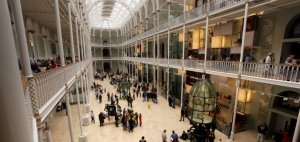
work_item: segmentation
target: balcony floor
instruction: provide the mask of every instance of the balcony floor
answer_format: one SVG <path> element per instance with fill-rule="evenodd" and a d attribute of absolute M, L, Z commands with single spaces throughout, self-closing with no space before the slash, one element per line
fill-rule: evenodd
<path fill-rule="evenodd" d="M 90 93 L 90 97 L 91 109 L 94 111 L 96 122 L 95 124 L 91 124 L 83 127 L 84 132 L 88 134 L 87 138 L 89 142 L 95 142 L 99 141 L 108 142 L 134 142 L 139 140 L 141 136 L 145 136 L 146 140 L 150 142 L 157 142 L 161 141 L 161 134 L 163 129 L 167 129 L 167 138 L 169 139 L 172 129 L 180 136 L 183 130 L 187 130 L 190 126 L 187 120 L 183 122 L 179 122 L 180 114 L 180 108 L 178 107 L 175 109 L 169 107 L 167 103 L 163 97 L 159 96 L 159 104 L 153 104 L 152 102 L 146 103 L 142 101 L 142 98 L 137 98 L 133 103 L 133 108 L 135 112 L 142 113 L 143 117 L 143 123 L 142 127 L 135 128 L 133 133 L 129 133 L 128 131 L 123 131 L 123 130 L 120 124 L 118 128 L 114 126 L 114 118 L 111 118 L 110 122 L 106 119 L 103 127 L 99 127 L 98 115 L 100 111 L 104 110 L 105 103 L 107 103 L 107 95 L 103 96 L 103 103 L 99 104 L 95 97 L 94 93 Z M 51 130 L 53 142 L 65 142 L 70 141 L 69 134 L 67 118 L 65 111 L 61 111 L 53 115 L 55 116 L 49 122 L 49 126 Z M 79 122 L 77 109 L 77 105 L 71 105 L 72 116 L 74 132 L 74 136 L 77 142 L 80 131 L 79 126 Z M 236 135 L 236 141 L 240 142 L 249 140 L 254 141 L 256 140 L 256 132 L 252 130 L 251 135 L 248 133 L 243 134 L 243 132 Z M 106 88 L 110 92 L 117 93 L 113 86 L 109 84 L 109 80 L 105 78 L 104 82 L 96 81 Z M 216 131 L 216 137 L 215 142 L 222 138 L 223 141 L 228 141 L 228 137 L 218 131 Z M 124 100 L 120 100 L 119 103 L 123 109 L 125 106 L 127 109 L 127 102 Z M 151 107 L 149 110 L 146 106 L 150 103 Z M 82 111 L 82 104 L 81 109 Z"/>

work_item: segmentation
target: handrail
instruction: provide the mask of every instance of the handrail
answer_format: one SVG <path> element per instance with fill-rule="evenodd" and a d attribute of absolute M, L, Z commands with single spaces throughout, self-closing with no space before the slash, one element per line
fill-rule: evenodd
<path fill-rule="evenodd" d="M 274 83 L 271 81 L 278 81 L 282 85 L 289 86 L 283 83 L 293 83 L 291 87 L 300 87 L 300 65 L 273 64 L 249 62 L 226 61 L 216 61 L 210 60 L 206 61 L 202 60 L 183 60 L 185 69 L 199 72 L 203 72 L 204 66 L 205 61 L 206 63 L 206 68 L 205 72 L 209 74 L 222 74 L 226 73 L 229 77 L 238 77 L 240 74 L 242 78 L 247 79 L 252 78 L 252 80 L 263 79 L 263 82 L 269 81 L 266 83 Z M 182 59 L 149 58 L 124 57 L 122 58 L 117 58 L 120 60 L 124 60 L 144 63 L 147 64 L 156 64 L 160 66 L 166 67 L 177 68 L 182 67 Z M 239 68 L 241 64 L 242 70 L 239 74 Z"/>
<path fill-rule="evenodd" d="M 65 85 L 69 83 L 77 75 L 84 69 L 86 68 L 89 63 L 89 60 L 84 60 L 79 62 L 70 64 L 66 66 L 52 69 L 47 71 L 36 74 L 32 77 L 28 77 L 28 82 L 26 86 L 29 88 L 29 91 L 32 104 L 32 109 L 34 114 L 38 114 L 40 109 L 50 100 L 61 90 L 65 88 Z"/>

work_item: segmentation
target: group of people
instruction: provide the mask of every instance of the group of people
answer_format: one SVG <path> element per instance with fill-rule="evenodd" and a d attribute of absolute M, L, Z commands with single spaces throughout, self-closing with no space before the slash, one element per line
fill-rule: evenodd
<path fill-rule="evenodd" d="M 173 130 L 170 136 L 170 141 L 173 142 L 179 142 L 179 139 L 186 140 L 188 140 L 190 136 L 189 137 L 189 133 L 186 133 L 184 130 L 183 132 L 180 137 L 179 137 L 177 133 Z M 167 142 L 167 133 L 166 135 L 167 130 L 165 130 L 167 129 L 163 130 L 162 135 L 162 142 Z"/>
<path fill-rule="evenodd" d="M 138 126 L 142 126 L 142 114 L 140 113 L 135 112 L 131 109 L 122 108 L 119 104 L 119 97 L 115 94 L 111 93 L 108 91 L 103 87 L 95 82 L 94 82 L 92 87 L 93 87 L 95 91 L 96 99 L 99 99 L 99 103 L 102 103 L 102 95 L 106 93 L 107 97 L 107 100 L 108 104 L 106 104 L 105 109 L 106 112 L 100 112 L 98 116 L 100 124 L 100 127 L 104 126 L 104 122 L 107 117 L 109 122 L 110 121 L 110 117 L 114 117 L 115 121 L 115 126 L 119 128 L 119 124 L 122 124 L 123 128 L 123 130 L 128 130 L 129 132 L 133 132 L 134 128 Z M 115 81 L 118 80 L 122 81 L 123 80 L 128 80 L 128 76 L 124 75 L 117 74 L 111 73 L 96 73 L 95 75 L 96 79 L 100 79 L 101 80 L 99 77 L 107 78 L 110 79 L 110 84 L 114 85 Z M 128 107 L 132 108 L 132 104 L 133 98 L 130 93 L 125 99 L 127 100 L 128 106 Z M 95 123 L 94 114 L 91 110 L 91 119 L 92 123 Z M 120 78 L 120 77 L 124 77 L 125 78 Z"/>
<path fill-rule="evenodd" d="M 30 61 L 31 68 L 34 73 L 36 73 L 47 70 L 59 67 L 61 66 L 60 56 L 55 57 L 57 58 L 51 59 L 37 59 L 33 57 L 30 57 L 29 61 Z M 72 57 L 66 57 L 65 60 L 65 64 L 71 64 L 72 62 Z M 22 69 L 21 63 L 20 65 L 19 63 L 19 68 Z"/>

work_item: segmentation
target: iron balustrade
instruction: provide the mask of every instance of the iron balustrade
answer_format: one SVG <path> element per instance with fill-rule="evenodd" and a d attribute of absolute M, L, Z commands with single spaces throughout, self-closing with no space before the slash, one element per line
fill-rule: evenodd
<path fill-rule="evenodd" d="M 80 62 L 68 65 L 64 67 L 61 67 L 53 69 L 43 72 L 37 74 L 32 77 L 28 78 L 28 81 L 26 85 L 29 89 L 27 93 L 29 93 L 31 99 L 33 112 L 34 114 L 38 114 L 40 109 L 58 93 L 61 89 L 65 89 L 65 85 L 70 83 L 75 76 L 79 74 L 82 70 L 86 69 L 90 61 L 89 60 L 85 60 Z"/>
<path fill-rule="evenodd" d="M 155 58 L 141 58 L 139 57 L 135 58 L 129 57 L 124 58 L 119 58 L 117 59 L 136 62 L 140 62 L 146 64 L 156 65 L 164 67 L 177 68 L 182 68 L 182 67 L 186 70 L 190 70 L 200 72 L 204 72 L 204 65 L 206 64 L 205 72 L 209 74 L 213 72 L 217 72 L 220 74 L 226 73 L 236 77 L 239 75 L 239 68 L 241 65 L 241 70 L 240 75 L 244 77 L 250 77 L 269 80 L 282 81 L 292 83 L 300 84 L 300 65 L 273 64 L 256 63 L 250 62 L 251 63 L 245 62 L 242 63 L 234 61 L 215 61 L 207 60 L 209 61 L 199 60 L 187 60 L 177 59 Z"/>
<path fill-rule="evenodd" d="M 242 75 L 246 76 L 250 76 L 264 78 L 277 80 L 293 82 L 299 82 L 300 80 L 300 66 L 298 65 L 277 64 L 273 64 L 255 63 L 241 63 L 243 64 L 243 68 Z"/>

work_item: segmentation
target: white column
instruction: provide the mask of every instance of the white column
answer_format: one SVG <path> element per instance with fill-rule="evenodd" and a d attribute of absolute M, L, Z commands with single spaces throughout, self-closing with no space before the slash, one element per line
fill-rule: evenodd
<path fill-rule="evenodd" d="M 84 111 L 85 102 L 86 104 L 85 98 L 84 87 L 83 83 L 84 84 L 83 78 L 83 74 L 82 72 L 80 76 L 81 80 L 80 82 L 81 86 L 81 93 L 83 101 L 83 109 Z"/>
<path fill-rule="evenodd" d="M 80 126 L 80 135 L 83 135 L 82 120 L 80 108 L 80 96 L 78 86 L 79 88 L 79 82 L 77 78 L 76 80 L 76 84 L 75 82 L 76 88 L 77 102 L 77 107 L 79 120 Z"/>
<path fill-rule="evenodd" d="M 249 5 L 248 0 L 245 4 L 245 8 L 244 19 L 242 36 L 241 51 L 240 59 L 239 70 L 239 74 L 243 73 L 242 72 L 242 65 L 244 52 L 245 44 L 245 37 L 246 31 L 247 25 L 246 27 L 247 23 L 248 13 Z"/>
<path fill-rule="evenodd" d="M 12 5 L 13 12 L 15 20 L 15 24 L 17 35 L 18 40 L 19 44 L 21 62 L 22 66 L 23 74 L 24 76 L 31 77 L 32 76 L 32 72 L 30 62 L 29 56 L 28 47 L 25 30 L 23 18 L 23 16 L 20 0 L 14 1 L 15 0 L 11 1 Z"/>
<path fill-rule="evenodd" d="M 209 22 L 209 18 L 207 13 L 206 17 L 206 21 L 205 34 L 205 50 L 204 65 L 204 72 L 205 74 L 206 66 L 207 56 L 208 52 L 207 54 L 208 48 L 208 36 L 209 32 L 208 34 Z"/>
<path fill-rule="evenodd" d="M 299 109 L 297 121 L 294 133 L 293 137 L 293 141 L 291 142 L 299 142 L 300 140 L 299 135 L 300 137 L 300 109 Z"/>
<path fill-rule="evenodd" d="M 239 96 L 240 82 L 242 80 L 237 80 L 236 83 L 236 93 L 235 98 L 234 109 L 232 121 L 231 132 L 230 138 L 230 142 L 233 142 L 234 141 L 234 137 L 235 123 L 237 110 L 238 96 Z"/>
<path fill-rule="evenodd" d="M 154 36 L 156 36 L 154 33 L 153 38 L 153 57 L 156 61 L 156 53 L 155 55 L 156 49 L 156 37 Z M 153 65 L 153 88 L 156 83 L 156 68 L 154 64 Z M 154 15 L 154 29 L 156 26 L 156 21 L 155 23 L 156 17 L 156 15 Z"/>
<path fill-rule="evenodd" d="M 62 39 L 61 25 L 60 20 L 59 4 L 58 0 L 54 0 L 55 8 L 56 22 L 56 26 L 58 39 L 59 51 L 61 66 L 65 66 L 64 48 L 63 46 Z"/>
<path fill-rule="evenodd" d="M 170 73 L 169 75 L 170 69 L 169 65 L 170 53 L 170 26 L 168 26 L 167 39 L 168 41 L 167 42 L 168 46 L 167 44 L 168 48 L 167 46 L 168 50 L 167 48 L 168 52 L 168 56 L 167 54 L 168 58 L 167 56 L 168 60 L 167 75 L 167 102 L 168 100 L 170 91 L 169 93 L 169 91 L 170 87 L 169 89 L 170 85 L 169 87 L 169 81 Z M 171 3 L 168 3 L 168 20 L 170 20 L 170 17 L 171 13 L 170 15 L 171 9 Z"/>
<path fill-rule="evenodd" d="M 48 53 L 47 49 L 48 51 L 48 43 L 47 36 L 44 36 L 43 38 L 44 48 L 45 54 L 45 58 L 48 59 L 49 58 Z"/>
<path fill-rule="evenodd" d="M 182 72 L 181 77 L 181 107 L 183 107 L 183 103 L 184 91 L 184 65 L 185 53 L 184 55 L 185 51 L 185 44 L 186 38 L 185 40 L 186 35 L 184 34 L 186 34 L 186 30 L 185 19 L 186 19 L 185 15 L 186 9 L 185 10 L 186 6 L 186 0 L 184 0 L 184 18 L 183 33 L 183 39 L 182 54 L 182 67 L 181 74 Z"/>
<path fill-rule="evenodd" d="M 81 49 L 83 49 L 83 45 L 82 32 L 82 26 L 80 23 L 79 28 L 79 32 L 80 46 L 80 54 L 81 60 L 84 60 L 83 54 L 83 50 Z"/>
<path fill-rule="evenodd" d="M 146 66 L 147 78 L 146 79 L 148 84 L 149 82 L 149 65 L 147 62 Z M 149 57 L 149 52 L 148 41 L 148 37 L 146 40 L 146 44 L 147 56 L 147 60 Z M 145 22 L 147 23 L 147 21 Z M 147 24 L 146 25 L 147 28 Z"/>
<path fill-rule="evenodd" d="M 76 15 L 75 19 L 75 23 L 76 35 L 76 39 L 77 45 L 76 43 L 77 47 L 77 53 L 78 61 L 80 61 L 81 60 L 80 55 L 80 48 L 79 41 L 80 41 L 79 37 L 78 33 L 79 35 L 78 30 L 78 18 Z"/>
<path fill-rule="evenodd" d="M 70 37 L 71 50 L 72 62 L 75 63 L 75 58 L 74 43 L 73 32 L 73 28 L 72 24 L 73 24 L 72 20 L 72 16 L 71 5 L 70 1 L 68 1 L 68 8 L 69 22 Z"/>
<path fill-rule="evenodd" d="M 3 0 L 0 3 L 0 19 L 2 20 L 0 23 L 0 41 L 1 45 L 0 52 L 0 56 L 1 58 L 0 63 L 2 67 L 0 71 L 0 110 L 2 117 L 0 117 L 0 132 L 1 141 L 6 142 L 33 142 L 33 138 L 31 126 L 31 122 L 29 120 L 30 117 L 27 111 L 24 96 L 20 73 L 18 67 L 17 55 L 15 49 L 13 33 L 10 21 L 11 21 L 7 1 Z"/>
<path fill-rule="evenodd" d="M 70 135 L 70 138 L 71 142 L 74 142 L 73 130 L 73 126 L 72 122 L 73 124 L 72 117 L 70 107 L 70 100 L 69 95 L 71 95 L 68 89 L 66 94 L 65 93 L 66 101 L 66 105 L 67 113 L 68 123 Z M 67 89 L 69 88 L 65 88 Z"/>

